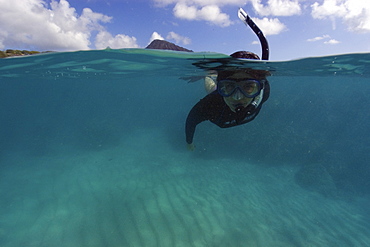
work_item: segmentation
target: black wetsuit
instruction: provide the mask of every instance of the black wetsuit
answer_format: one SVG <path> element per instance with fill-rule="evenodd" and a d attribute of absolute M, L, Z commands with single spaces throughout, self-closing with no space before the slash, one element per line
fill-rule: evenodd
<path fill-rule="evenodd" d="M 195 131 L 197 125 L 202 122 L 208 120 L 222 128 L 226 128 L 244 124 L 253 120 L 258 114 L 261 108 L 263 103 L 269 98 L 270 88 L 269 84 L 266 80 L 264 87 L 264 92 L 262 100 L 260 104 L 256 108 L 252 110 L 247 107 L 240 111 L 236 113 L 232 111 L 224 101 L 223 97 L 216 91 L 208 95 L 202 99 L 192 108 L 187 117 L 185 130 L 186 134 L 186 140 L 189 145 L 193 142 L 193 138 Z"/>

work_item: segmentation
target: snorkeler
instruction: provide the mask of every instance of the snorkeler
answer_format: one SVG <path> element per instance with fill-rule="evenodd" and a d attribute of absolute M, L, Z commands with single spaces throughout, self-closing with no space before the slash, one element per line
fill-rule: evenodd
<path fill-rule="evenodd" d="M 194 150 L 193 139 L 196 127 L 201 122 L 208 120 L 222 128 L 227 128 L 247 123 L 253 120 L 259 113 L 263 103 L 268 99 L 270 91 L 270 87 L 266 78 L 269 74 L 269 71 L 248 69 L 235 69 L 233 70 L 222 70 L 218 71 L 217 78 L 215 84 L 215 90 L 199 101 L 190 111 L 187 117 L 185 129 L 186 135 L 186 140 L 189 150 Z M 243 10 L 239 9 L 239 17 L 246 25 L 250 26 L 257 35 L 261 43 L 262 49 L 262 60 L 268 60 L 269 55 L 269 50 L 267 41 L 262 32 Z M 240 51 L 229 55 L 234 58 L 245 59 L 260 59 L 257 55 L 253 53 L 244 51 Z M 206 76 L 206 84 L 212 84 L 212 79 Z"/>

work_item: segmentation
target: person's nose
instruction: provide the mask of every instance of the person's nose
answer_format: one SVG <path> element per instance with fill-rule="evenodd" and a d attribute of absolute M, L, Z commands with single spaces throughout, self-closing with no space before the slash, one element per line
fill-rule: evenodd
<path fill-rule="evenodd" d="M 237 88 L 234 93 L 233 95 L 233 99 L 236 100 L 240 100 L 244 98 L 244 96 L 242 92 L 241 92 L 239 88 Z"/>

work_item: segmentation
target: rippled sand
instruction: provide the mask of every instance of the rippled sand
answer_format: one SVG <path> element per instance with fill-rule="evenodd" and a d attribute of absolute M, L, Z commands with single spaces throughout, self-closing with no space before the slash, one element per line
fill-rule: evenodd
<path fill-rule="evenodd" d="M 294 181 L 295 170 L 288 166 L 283 167 L 263 166 L 228 159 L 220 160 L 203 159 L 191 152 L 174 151 L 166 144 L 158 142 L 158 136 L 151 137 L 144 133 L 132 135 L 143 143 L 127 146 L 130 140 L 115 148 L 92 152 L 57 153 L 39 157 L 14 153 L 2 158 L 1 180 L 0 245 L 4 247 L 23 246 L 84 246 L 88 247 L 103 246 L 195 246 L 367 246 L 370 242 L 370 213 L 365 205 L 370 203 L 367 198 L 353 198 L 349 200 L 326 198 L 321 195 L 301 189 Z"/>

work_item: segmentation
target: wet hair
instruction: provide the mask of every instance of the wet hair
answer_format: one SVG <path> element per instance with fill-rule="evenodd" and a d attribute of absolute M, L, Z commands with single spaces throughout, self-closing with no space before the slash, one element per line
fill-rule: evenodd
<path fill-rule="evenodd" d="M 236 73 L 241 72 L 247 73 L 256 79 L 267 79 L 265 78 L 271 74 L 267 71 L 263 70 L 257 70 L 249 68 L 245 68 L 245 69 L 219 70 L 218 73 L 217 80 L 220 80 L 225 79 L 231 76 Z M 234 58 L 243 59 L 249 59 L 260 60 L 259 56 L 256 54 L 252 52 L 246 51 L 239 51 L 232 53 L 230 56 Z"/>
<path fill-rule="evenodd" d="M 255 59 L 260 60 L 260 58 L 257 54 L 247 51 L 237 51 L 230 55 L 230 56 L 234 58 L 247 59 Z"/>

